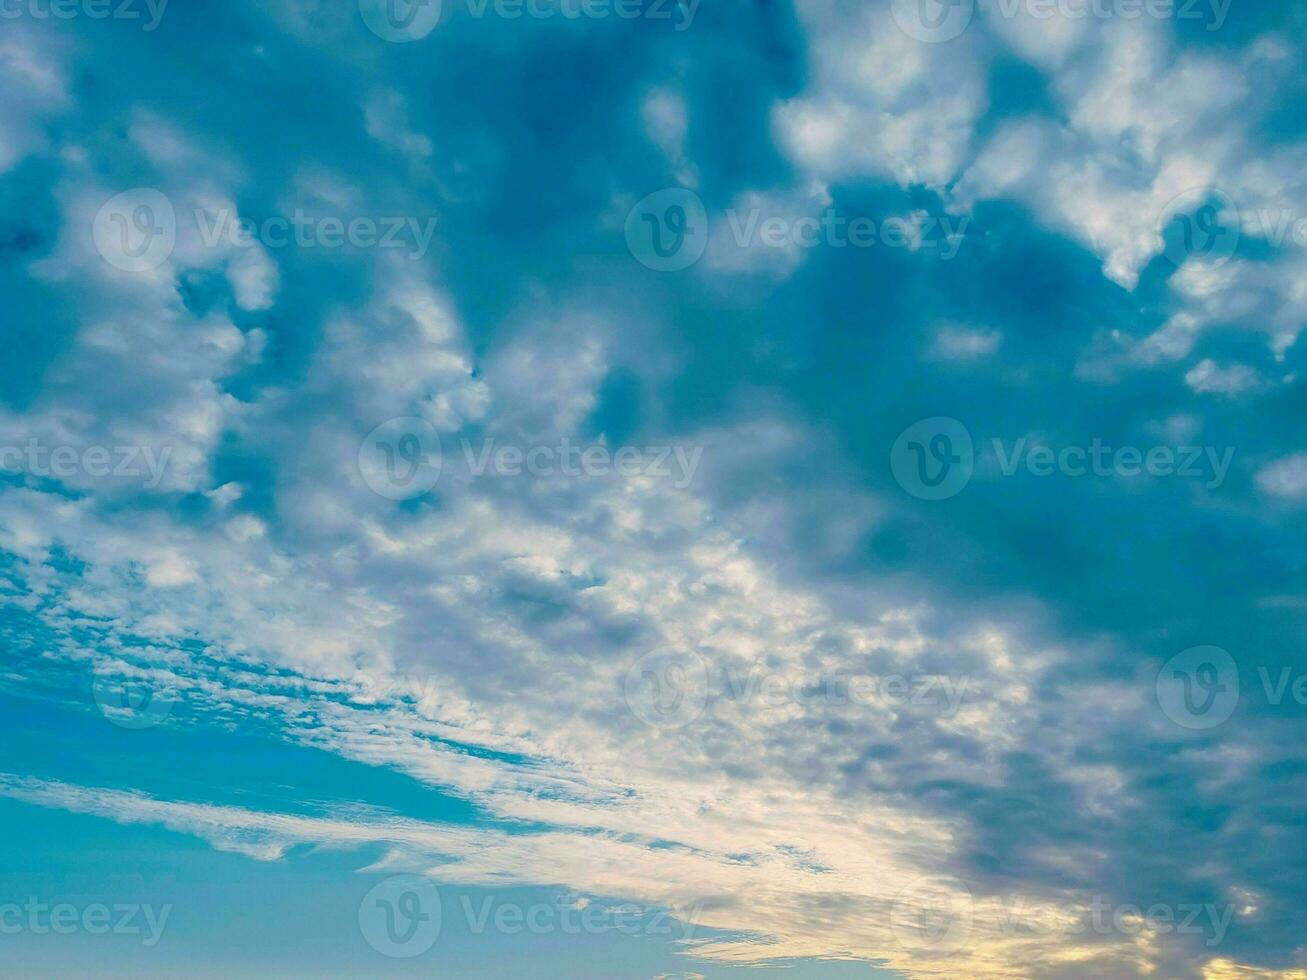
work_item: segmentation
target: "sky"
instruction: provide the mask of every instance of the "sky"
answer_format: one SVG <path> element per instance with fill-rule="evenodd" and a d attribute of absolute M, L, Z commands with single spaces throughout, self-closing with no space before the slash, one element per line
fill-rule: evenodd
<path fill-rule="evenodd" d="M 58 977 L 1030 978 L 1034 980 L 1305 980 L 1307 882 L 1307 347 L 1306 7 L 1276 0 L 0 0 L 0 908 L 0 974 Z"/>

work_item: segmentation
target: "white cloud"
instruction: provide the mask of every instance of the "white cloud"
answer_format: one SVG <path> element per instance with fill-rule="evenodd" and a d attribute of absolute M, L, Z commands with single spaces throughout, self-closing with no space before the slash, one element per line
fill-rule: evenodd
<path fill-rule="evenodd" d="M 884 6 L 870 5 L 856 7 L 817 0 L 800 5 L 799 14 L 812 39 L 809 60 L 814 78 L 808 90 L 776 107 L 773 120 L 777 141 L 791 159 L 817 177 L 827 180 L 867 175 L 941 188 L 956 175 L 968 151 L 974 125 L 985 108 L 983 75 L 968 34 L 947 45 L 921 44 L 899 31 Z"/>
<path fill-rule="evenodd" d="M 693 188 L 698 182 L 696 168 L 687 160 L 685 143 L 688 129 L 688 114 L 684 98 L 679 92 L 666 88 L 658 88 L 649 92 L 641 106 L 642 121 L 649 139 L 659 147 L 674 168 L 677 181 L 683 186 Z"/>
<path fill-rule="evenodd" d="M 989 329 L 969 328 L 950 324 L 937 330 L 931 351 L 933 356 L 948 360 L 974 360 L 988 356 L 997 350 L 1003 337 L 999 331 Z"/>
<path fill-rule="evenodd" d="M 68 83 L 65 76 L 66 44 L 51 32 L 33 29 L 20 20 L 5 18 L 4 33 L 0 37 L 0 85 L 7 95 L 0 105 L 0 174 L 4 173 L 25 156 L 47 147 L 43 124 L 69 106 Z"/>
<path fill-rule="evenodd" d="M 1256 476 L 1256 484 L 1264 493 L 1294 501 L 1307 499 L 1307 453 L 1296 453 L 1266 465 L 1259 470 Z"/>
<path fill-rule="evenodd" d="M 426 137 L 410 129 L 407 120 L 407 107 L 403 96 L 395 90 L 385 90 L 371 93 L 364 107 L 365 126 L 369 135 L 380 142 L 417 161 L 424 160 L 432 155 L 433 149 L 431 141 Z"/>
<path fill-rule="evenodd" d="M 1242 364 L 1234 364 L 1223 367 L 1211 359 L 1203 359 L 1185 374 L 1185 382 L 1196 392 L 1235 396 L 1255 388 L 1260 382 L 1259 377 L 1254 369 Z"/>
<path fill-rule="evenodd" d="M 1102 257 L 1104 274 L 1127 289 L 1134 289 L 1144 268 L 1163 251 L 1163 231 L 1180 207 L 1214 191 L 1237 208 L 1249 228 L 1250 213 L 1303 214 L 1307 199 L 1301 175 L 1304 145 L 1264 148 L 1253 134 L 1255 93 L 1277 87 L 1284 77 L 1281 47 L 1273 38 L 1261 38 L 1240 52 L 1213 54 L 1178 51 L 1168 25 L 1154 22 L 1111 22 L 1072 32 L 1060 17 L 1033 24 L 1023 17 L 994 19 L 991 26 L 1021 53 L 1046 69 L 1062 114 L 1005 122 L 985 143 L 953 190 L 953 206 L 966 211 L 983 199 L 1006 198 L 1023 202 L 1051 229 L 1069 235 Z M 1281 356 L 1301 330 L 1307 296 L 1300 285 L 1302 257 L 1286 248 L 1271 263 L 1215 262 L 1179 255 L 1182 264 L 1169 283 L 1186 307 L 1163 331 L 1136 346 L 1110 369 L 1103 363 L 1092 369 L 1105 378 L 1127 364 L 1148 365 L 1184 357 L 1200 332 L 1212 323 L 1237 320 L 1267 332 L 1272 349 Z M 1053 42 L 1037 35 L 1053 31 Z"/>

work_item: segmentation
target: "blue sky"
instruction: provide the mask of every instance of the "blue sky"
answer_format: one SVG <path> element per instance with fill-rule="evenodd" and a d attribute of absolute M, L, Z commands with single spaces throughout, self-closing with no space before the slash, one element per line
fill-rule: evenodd
<path fill-rule="evenodd" d="M 1229 0 L 585 0 L 3 0 L 0 10 L 0 589 L 0 944 L 7 973 L 26 976 L 911 977 L 1285 979 L 1307 977 L 1303 734 L 1307 729 L 1307 435 L 1301 330 L 1307 315 L 1307 141 L 1300 5 Z"/>

